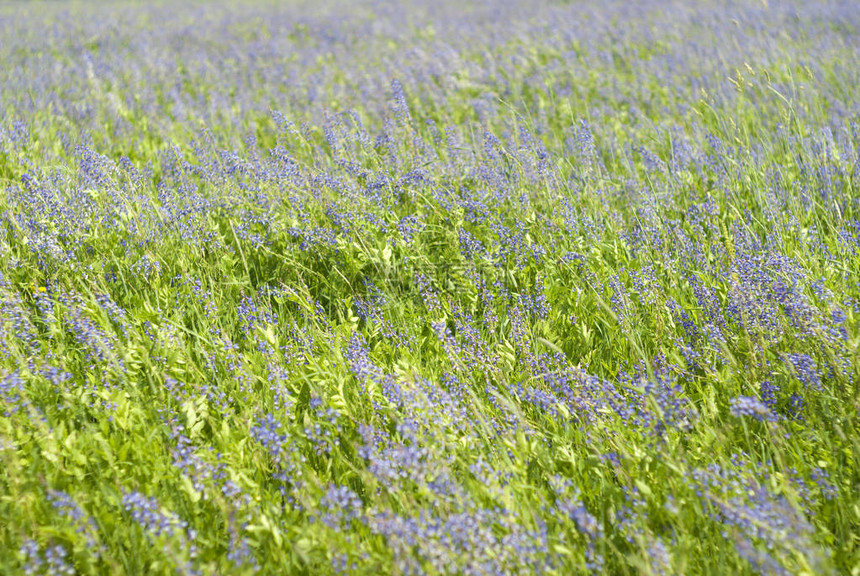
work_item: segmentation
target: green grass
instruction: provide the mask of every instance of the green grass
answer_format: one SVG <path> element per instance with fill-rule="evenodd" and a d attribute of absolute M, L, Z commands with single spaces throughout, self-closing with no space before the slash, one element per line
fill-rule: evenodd
<path fill-rule="evenodd" d="M 610 3 L 593 9 L 573 2 L 528 7 L 443 4 L 430 6 L 258 5 L 4 5 L 0 9 L 0 106 L 0 444 L 0 569 L 3 573 L 402 574 L 784 574 L 860 574 L 859 438 L 860 241 L 857 13 L 848 4 L 757 6 Z"/>

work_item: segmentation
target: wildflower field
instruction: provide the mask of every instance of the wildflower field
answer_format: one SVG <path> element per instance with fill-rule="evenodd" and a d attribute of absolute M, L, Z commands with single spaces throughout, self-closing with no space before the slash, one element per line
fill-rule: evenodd
<path fill-rule="evenodd" d="M 390 575 L 575 574 L 860 574 L 860 7 L 854 1 L 430 1 L 318 1 L 279 3 L 7 3 L 0 5 L 0 574 L 355 574 Z"/>

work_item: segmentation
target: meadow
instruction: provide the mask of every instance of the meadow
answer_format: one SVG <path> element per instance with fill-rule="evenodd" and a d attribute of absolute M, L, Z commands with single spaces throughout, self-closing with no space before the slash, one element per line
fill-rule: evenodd
<path fill-rule="evenodd" d="M 230 574 L 515 575 L 860 574 L 860 10 L 854 1 L 491 1 L 465 0 L 252 2 L 0 3 L 0 574 Z"/>

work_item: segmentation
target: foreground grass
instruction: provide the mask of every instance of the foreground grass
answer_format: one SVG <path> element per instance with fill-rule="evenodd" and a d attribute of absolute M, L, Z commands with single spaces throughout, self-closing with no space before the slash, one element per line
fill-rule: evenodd
<path fill-rule="evenodd" d="M 293 8 L 3 6 L 0 141 L 0 519 L 0 565 L 5 573 L 429 573 L 794 574 L 855 573 L 859 562 L 858 392 L 860 285 L 858 14 L 850 5 L 763 7 L 608 4 L 594 11 L 573 5 L 457 5 L 298 5 Z"/>

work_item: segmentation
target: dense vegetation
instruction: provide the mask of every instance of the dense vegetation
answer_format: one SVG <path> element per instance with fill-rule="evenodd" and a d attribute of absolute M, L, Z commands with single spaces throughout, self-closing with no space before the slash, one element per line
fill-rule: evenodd
<path fill-rule="evenodd" d="M 860 9 L 852 2 L 607 2 L 427 2 L 407 6 L 395 1 L 274 4 L 4 4 L 0 14 L 0 572 L 15 574 L 321 574 L 857 574 L 860 563 L 860 329 Z"/>

